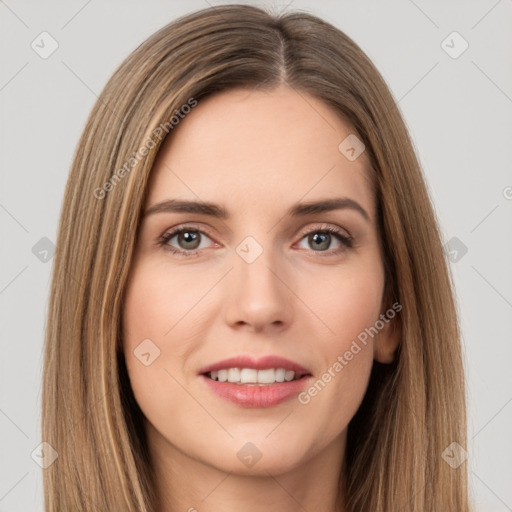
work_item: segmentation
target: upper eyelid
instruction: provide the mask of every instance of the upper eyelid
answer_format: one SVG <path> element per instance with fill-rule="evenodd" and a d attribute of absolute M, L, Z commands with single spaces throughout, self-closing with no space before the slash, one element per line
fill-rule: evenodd
<path fill-rule="evenodd" d="M 180 232 L 185 231 L 188 229 L 192 231 L 197 231 L 208 236 L 210 239 L 213 236 L 207 230 L 202 227 L 197 226 L 192 223 L 188 223 L 176 226 L 168 229 L 163 233 L 162 237 L 172 236 L 173 237 L 180 233 Z"/>

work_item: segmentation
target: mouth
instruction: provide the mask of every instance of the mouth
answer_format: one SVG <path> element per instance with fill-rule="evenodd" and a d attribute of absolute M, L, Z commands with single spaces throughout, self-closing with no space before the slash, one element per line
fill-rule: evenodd
<path fill-rule="evenodd" d="M 200 376 L 211 391 L 218 396 L 238 406 L 249 408 L 263 408 L 277 405 L 296 396 L 308 383 L 312 375 L 306 368 L 292 361 L 280 357 L 270 356 L 258 359 L 254 359 L 244 356 L 239 356 L 205 367 L 199 372 Z"/>

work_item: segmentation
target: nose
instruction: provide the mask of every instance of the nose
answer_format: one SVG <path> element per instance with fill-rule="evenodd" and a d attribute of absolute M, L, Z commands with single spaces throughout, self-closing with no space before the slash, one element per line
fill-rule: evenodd
<path fill-rule="evenodd" d="M 227 297 L 224 311 L 226 322 L 232 327 L 238 329 L 243 328 L 258 332 L 266 331 L 270 333 L 287 328 L 292 322 L 294 294 L 291 290 L 290 275 L 271 250 L 265 249 L 254 261 L 246 260 L 238 254 L 234 254 L 233 268 L 230 273 L 226 283 Z"/>

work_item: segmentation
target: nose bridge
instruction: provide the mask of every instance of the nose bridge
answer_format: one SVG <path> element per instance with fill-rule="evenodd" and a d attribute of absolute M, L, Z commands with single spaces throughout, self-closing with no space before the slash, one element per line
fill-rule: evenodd
<path fill-rule="evenodd" d="M 285 324 L 291 321 L 291 293 L 285 284 L 286 278 L 283 271 L 284 267 L 279 259 L 279 252 L 273 247 L 271 234 L 259 235 L 261 242 L 254 236 L 249 235 L 236 246 L 231 276 L 229 302 L 227 310 L 228 319 L 230 323 L 245 323 L 250 324 L 255 328 L 262 328 L 266 325 L 276 323 Z"/>

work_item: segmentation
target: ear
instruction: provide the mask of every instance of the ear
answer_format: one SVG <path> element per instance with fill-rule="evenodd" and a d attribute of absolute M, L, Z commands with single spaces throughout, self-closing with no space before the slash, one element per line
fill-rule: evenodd
<path fill-rule="evenodd" d="M 402 334 L 402 324 L 400 316 L 400 312 L 403 307 L 396 301 L 391 307 L 387 308 L 380 318 L 384 326 L 374 338 L 374 359 L 381 363 L 388 364 L 393 362 L 395 358 L 395 354 L 400 342 Z"/>

